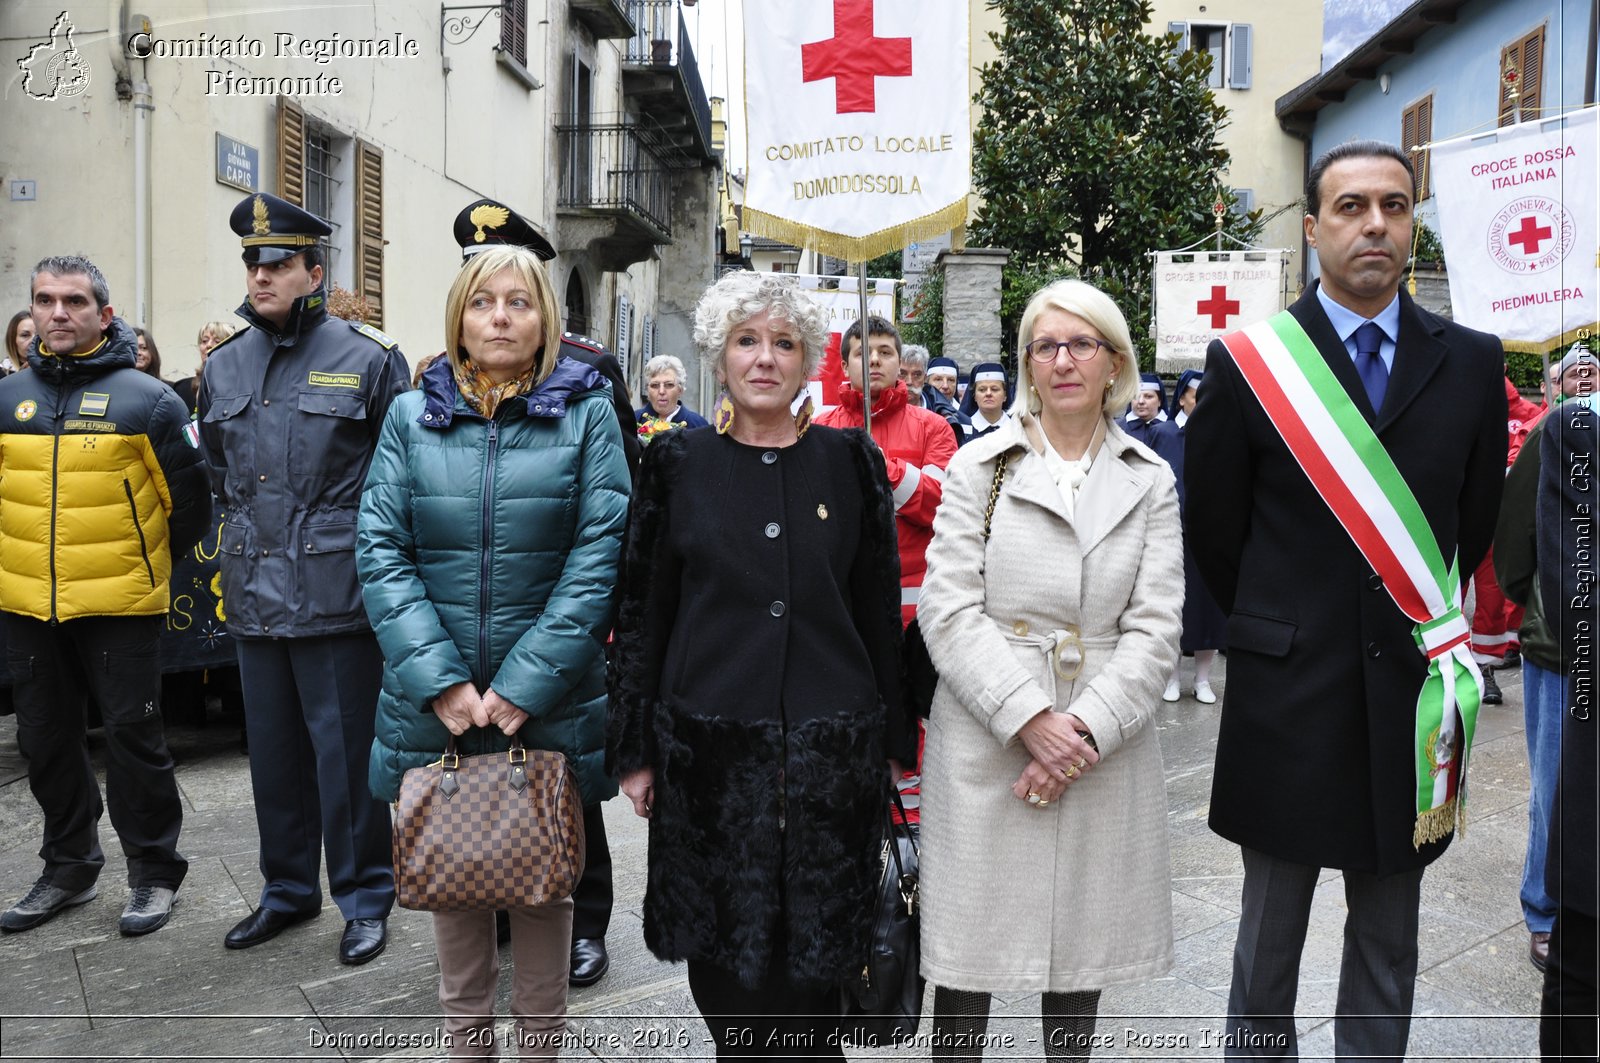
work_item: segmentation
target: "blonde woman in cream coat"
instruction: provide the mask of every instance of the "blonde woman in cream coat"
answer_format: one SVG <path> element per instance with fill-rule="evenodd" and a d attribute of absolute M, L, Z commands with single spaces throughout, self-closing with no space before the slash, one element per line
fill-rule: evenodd
<path fill-rule="evenodd" d="M 935 984 L 934 1059 L 978 1058 L 991 994 L 1040 993 L 1047 1056 L 1052 1059 L 1087 1059 L 1101 988 L 1163 974 L 1173 961 L 1163 764 L 1153 720 L 1181 632 L 1182 548 L 1174 476 L 1167 464 L 1123 433 L 1113 420 L 1137 388 L 1138 375 L 1126 321 L 1109 297 L 1083 282 L 1067 279 L 1047 286 L 1030 301 L 1020 328 L 1019 386 L 1010 421 L 960 451 L 948 470 L 919 609 L 923 633 L 941 674 L 927 730 L 922 813 L 922 972 Z M 1007 464 L 995 491 L 1000 458 Z"/>

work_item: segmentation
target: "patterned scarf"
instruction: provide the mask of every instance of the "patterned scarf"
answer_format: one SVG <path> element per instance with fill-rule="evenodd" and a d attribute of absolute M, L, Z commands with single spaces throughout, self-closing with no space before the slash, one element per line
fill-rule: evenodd
<path fill-rule="evenodd" d="M 531 367 L 523 374 L 505 383 L 496 383 L 468 360 L 458 363 L 454 378 L 462 396 L 471 409 L 487 418 L 492 419 L 501 403 L 508 399 L 531 391 L 535 383 L 535 370 Z"/>

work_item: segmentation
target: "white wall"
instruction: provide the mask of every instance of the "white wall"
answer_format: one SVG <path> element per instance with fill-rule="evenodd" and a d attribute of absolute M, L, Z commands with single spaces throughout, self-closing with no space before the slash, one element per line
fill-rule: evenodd
<path fill-rule="evenodd" d="M 258 41 L 263 57 L 153 57 L 140 64 L 151 86 L 152 291 L 148 324 L 161 344 L 167 377 L 183 376 L 194 365 L 193 335 L 204 320 L 228 316 L 244 297 L 240 244 L 227 225 L 229 212 L 246 193 L 216 182 L 214 133 L 224 133 L 259 149 L 262 191 L 276 192 L 276 100 L 208 87 L 208 70 L 245 77 L 339 77 L 340 94 L 297 96 L 308 117 L 371 142 L 384 153 L 385 326 L 414 360 L 441 347 L 444 294 L 461 261 L 450 227 L 459 208 L 481 195 L 495 195 L 553 233 L 555 195 L 550 80 L 543 68 L 567 31 L 563 7 L 543 26 L 541 4 L 530 4 L 529 64 L 547 88 L 531 91 L 494 60 L 500 25 L 492 16 L 469 43 L 445 45 L 452 72 L 442 71 L 437 2 L 393 0 L 367 5 L 327 4 L 316 10 L 249 5 L 201 0 L 150 0 L 135 6 L 153 21 L 153 37 L 166 41 Z M 85 252 L 106 271 L 118 311 L 135 320 L 133 104 L 118 98 L 113 53 L 122 51 L 118 0 L 73 7 L 74 41 L 91 75 L 81 95 L 50 100 L 29 99 L 13 61 L 27 54 L 27 42 L 45 40 L 61 6 L 58 0 L 7 0 L 0 10 L 0 38 L 8 41 L 0 88 L 0 309 L 26 304 L 28 271 L 39 258 L 51 253 Z M 278 32 L 317 38 L 415 41 L 415 58 L 335 58 L 327 64 L 278 55 Z M 36 200 L 16 203 L 2 193 L 17 178 L 37 181 Z M 600 43 L 612 64 L 595 82 L 616 97 L 615 45 Z M 348 235 L 335 279 L 348 278 L 354 250 Z M 610 321 L 606 300 L 596 297 L 596 316 Z"/>

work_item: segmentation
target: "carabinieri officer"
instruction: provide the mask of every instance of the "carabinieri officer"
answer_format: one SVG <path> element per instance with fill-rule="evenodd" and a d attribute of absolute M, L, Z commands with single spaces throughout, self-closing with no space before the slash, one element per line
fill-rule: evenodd
<path fill-rule="evenodd" d="M 238 647 L 263 877 L 259 908 L 226 934 L 225 946 L 238 950 L 260 944 L 320 912 L 319 851 L 326 848 L 329 889 L 346 922 L 337 953 L 341 962 L 357 966 L 376 957 L 386 945 L 386 920 L 394 901 L 388 809 L 369 794 L 366 775 L 383 660 L 364 610 L 354 562 L 357 507 L 379 429 L 391 400 L 408 388 L 409 369 L 395 341 L 369 325 L 328 316 L 322 241 L 332 229 L 314 215 L 269 194 L 247 196 L 232 212 L 229 225 L 242 238 L 248 295 L 236 312 L 251 325 L 212 350 L 198 401 L 202 444 L 225 515 L 221 536 L 223 607 Z"/>

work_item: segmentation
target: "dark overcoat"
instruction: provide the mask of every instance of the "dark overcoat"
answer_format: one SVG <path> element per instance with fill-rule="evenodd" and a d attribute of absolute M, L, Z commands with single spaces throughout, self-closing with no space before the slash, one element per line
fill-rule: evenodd
<path fill-rule="evenodd" d="M 1549 617 L 1568 684 L 1568 700 L 1562 719 L 1560 772 L 1551 817 L 1545 888 L 1563 907 L 1596 918 L 1600 913 L 1600 870 L 1597 866 L 1597 808 L 1600 804 L 1600 707 L 1596 703 L 1596 676 L 1600 661 L 1600 587 L 1596 583 L 1596 529 L 1600 514 L 1600 481 L 1596 456 L 1600 443 L 1596 413 L 1585 404 L 1568 401 L 1551 410 L 1544 423 L 1537 522 L 1542 597 L 1558 604 Z"/>
<path fill-rule="evenodd" d="M 1412 841 L 1415 817 L 1414 718 L 1427 663 L 1412 636 L 1413 623 L 1401 612 L 1279 437 L 1224 346 L 1216 340 L 1208 348 L 1205 384 L 1186 427 L 1188 458 L 1187 524 L 1201 575 L 1228 617 L 1229 665 L 1216 759 L 1209 825 L 1228 840 L 1300 864 L 1386 874 L 1424 866 L 1442 853 L 1449 839 L 1415 848 Z M 1380 440 L 1416 498 L 1447 562 L 1455 556 L 1465 582 L 1489 548 L 1500 496 L 1507 432 L 1499 341 L 1423 311 L 1402 291 L 1396 353 L 1381 416 L 1375 416 L 1353 362 L 1311 289 L 1290 308 Z"/>
<path fill-rule="evenodd" d="M 801 983 L 836 983 L 864 961 L 887 796 L 887 758 L 914 759 L 913 729 L 899 698 L 900 589 L 892 501 L 881 454 L 862 432 L 816 426 L 787 448 L 752 447 L 707 428 L 674 431 L 652 443 L 645 453 L 627 535 L 616 653 L 610 678 L 608 766 L 618 777 L 647 766 L 655 773 L 643 929 L 647 945 L 661 959 L 706 961 L 753 985 L 767 978 L 775 942 L 786 940 L 789 977 Z"/>

